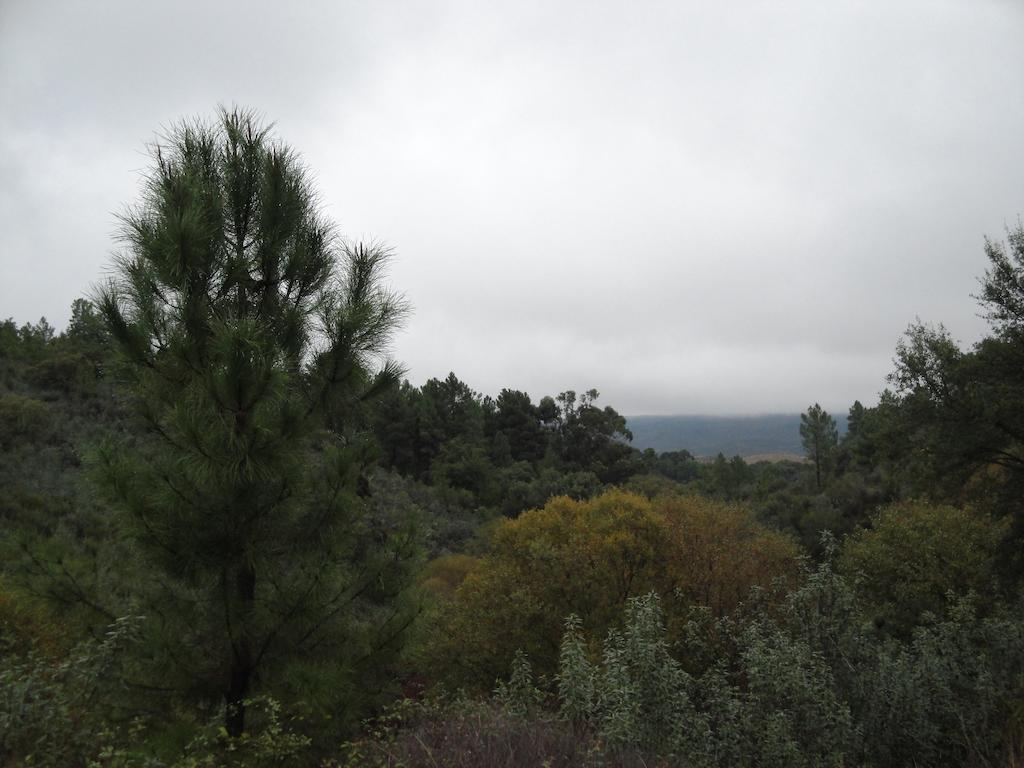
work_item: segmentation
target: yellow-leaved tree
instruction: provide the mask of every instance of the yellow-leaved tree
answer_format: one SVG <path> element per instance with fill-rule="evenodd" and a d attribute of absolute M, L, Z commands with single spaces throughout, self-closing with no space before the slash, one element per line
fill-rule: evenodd
<path fill-rule="evenodd" d="M 555 671 L 566 616 L 576 614 L 593 636 L 601 636 L 620 619 L 629 598 L 654 592 L 673 599 L 665 601 L 670 610 L 682 611 L 692 604 L 706 605 L 718 616 L 731 610 L 756 586 L 767 586 L 778 577 L 796 576 L 799 550 L 789 538 L 764 528 L 743 508 L 697 497 L 670 497 L 653 501 L 633 493 L 613 489 L 585 502 L 556 496 L 543 507 L 497 525 L 486 553 L 472 568 L 462 567 L 466 575 L 455 591 L 437 590 L 442 603 L 426 646 L 425 667 L 450 684 L 486 690 L 507 673 L 515 651 L 524 650 L 537 673 L 551 675 Z"/>

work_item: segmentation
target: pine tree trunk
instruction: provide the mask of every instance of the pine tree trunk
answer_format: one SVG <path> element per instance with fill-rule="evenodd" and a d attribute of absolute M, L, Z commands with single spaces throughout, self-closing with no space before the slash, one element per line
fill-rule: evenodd
<path fill-rule="evenodd" d="M 252 651 L 246 625 L 251 615 L 255 600 L 255 573 L 251 565 L 244 565 L 237 576 L 237 597 L 240 603 L 243 626 L 241 636 L 233 647 L 228 689 L 225 693 L 225 728 L 230 737 L 238 737 L 244 732 L 245 722 L 245 703 L 249 690 L 253 669 Z"/>
<path fill-rule="evenodd" d="M 226 702 L 225 721 L 225 727 L 228 734 L 232 738 L 240 736 L 244 732 L 245 720 L 245 701 L 249 684 L 250 670 L 236 660 L 232 665 L 229 688 L 225 695 Z"/>

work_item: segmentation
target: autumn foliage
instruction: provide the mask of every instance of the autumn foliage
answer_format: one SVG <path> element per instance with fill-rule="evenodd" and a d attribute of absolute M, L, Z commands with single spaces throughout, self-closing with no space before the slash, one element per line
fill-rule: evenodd
<path fill-rule="evenodd" d="M 508 660 L 520 648 L 528 654 L 540 674 L 554 673 L 566 615 L 575 614 L 598 633 L 616 624 L 629 599 L 652 592 L 673 598 L 667 601 L 678 612 L 702 604 L 719 616 L 734 609 L 755 586 L 769 586 L 773 580 L 795 575 L 799 550 L 791 540 L 762 526 L 743 508 L 699 497 L 671 497 L 653 500 L 620 490 L 612 490 L 585 502 L 560 497 L 497 526 L 488 550 L 439 611 L 437 628 L 426 652 L 438 676 L 452 683 L 487 689 L 507 671 Z"/>

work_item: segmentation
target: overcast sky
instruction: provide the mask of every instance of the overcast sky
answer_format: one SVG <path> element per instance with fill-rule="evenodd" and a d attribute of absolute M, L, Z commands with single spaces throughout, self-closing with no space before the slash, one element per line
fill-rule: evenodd
<path fill-rule="evenodd" d="M 383 240 L 397 252 L 390 278 L 416 310 L 394 349 L 415 384 L 452 372 L 484 394 L 511 386 L 539 396 L 594 387 L 621 413 L 756 413 L 803 410 L 812 401 L 843 412 L 856 397 L 870 404 L 885 385 L 896 342 L 913 318 L 942 322 L 967 345 L 986 328 L 971 297 L 985 268 L 983 236 L 1001 239 L 1024 209 L 1024 2 L 910 0 L 866 2 L 454 2 L 51 2 L 0 0 L 0 315 L 24 322 L 44 315 L 63 328 L 73 299 L 87 293 L 109 264 L 116 211 L 137 198 L 146 145 L 158 130 L 185 116 L 212 116 L 218 104 L 253 106 L 276 123 L 279 136 L 303 154 L 330 214 L 347 237 Z"/>

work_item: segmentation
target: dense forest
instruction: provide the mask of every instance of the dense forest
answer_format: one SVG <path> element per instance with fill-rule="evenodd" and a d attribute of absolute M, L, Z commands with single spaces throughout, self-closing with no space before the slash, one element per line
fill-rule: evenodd
<path fill-rule="evenodd" d="M 387 352 L 410 307 L 386 282 L 387 248 L 338 238 L 298 157 L 249 112 L 225 111 L 215 121 L 180 124 L 156 148 L 140 199 L 123 216 L 113 278 L 73 304 L 68 327 L 0 322 L 0 548 L 0 765 L 79 766 L 1015 766 L 1024 760 L 1024 304 L 1024 227 L 980 245 L 977 301 L 990 325 L 987 337 L 963 350 L 941 325 L 912 324 L 895 351 L 895 367 L 875 405 L 850 404 L 841 437 L 834 416 L 812 403 L 795 426 L 804 460 L 748 463 L 739 455 L 700 461 L 689 451 L 636 450 L 626 419 L 591 391 L 479 393 L 455 374 L 414 385 Z"/>

